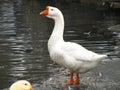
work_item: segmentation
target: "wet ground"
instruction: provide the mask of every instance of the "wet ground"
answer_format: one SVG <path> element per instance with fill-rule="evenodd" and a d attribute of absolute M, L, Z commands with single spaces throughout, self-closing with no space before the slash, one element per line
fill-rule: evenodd
<path fill-rule="evenodd" d="M 23 79 L 29 80 L 32 84 L 35 90 L 119 90 L 120 88 L 120 58 L 119 60 L 120 54 L 120 35 L 118 32 L 110 31 L 106 28 L 116 25 L 120 23 L 120 15 L 119 10 L 102 10 L 98 9 L 95 5 L 81 4 L 78 2 L 63 2 L 57 1 L 25 0 L 2 0 L 0 3 L 0 90 L 7 90 L 11 84 L 15 81 Z M 85 74 L 81 74 L 81 84 L 77 86 L 73 85 L 74 86 L 62 86 L 58 83 L 68 80 L 69 76 L 69 70 L 65 69 L 54 63 L 50 60 L 47 48 L 47 41 L 52 31 L 54 25 L 53 21 L 43 16 L 40 16 L 39 13 L 41 11 L 45 8 L 46 5 L 50 5 L 55 6 L 61 9 L 64 15 L 65 19 L 65 32 L 64 37 L 66 41 L 72 41 L 78 43 L 82 45 L 88 49 L 94 51 L 98 53 L 110 53 L 111 60 L 103 62 L 95 69 Z"/>

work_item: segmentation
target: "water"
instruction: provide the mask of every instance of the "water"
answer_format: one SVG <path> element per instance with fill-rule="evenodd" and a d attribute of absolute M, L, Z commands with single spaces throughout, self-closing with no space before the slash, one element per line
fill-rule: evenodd
<path fill-rule="evenodd" d="M 102 63 L 99 67 L 81 76 L 82 81 L 81 82 L 81 89 L 86 90 L 113 90 L 120 89 L 119 85 L 120 83 L 120 76 L 119 78 L 120 73 L 119 68 L 120 68 L 119 55 L 120 45 L 119 41 L 120 41 L 119 33 L 112 32 L 107 30 L 108 27 L 115 25 L 120 23 L 120 16 L 119 11 L 101 11 L 97 9 L 94 5 L 90 6 L 91 5 L 85 5 L 75 2 L 71 3 L 67 2 L 48 1 L 30 0 L 2 0 L 0 3 L 0 58 L 1 56 L 0 63 L 0 90 L 6 89 L 10 88 L 9 87 L 13 82 L 21 79 L 25 79 L 30 81 L 35 89 L 35 90 L 39 90 L 40 88 L 44 90 L 50 90 L 51 87 L 55 90 L 61 89 L 70 89 L 79 90 L 79 87 L 67 87 L 53 88 L 57 85 L 52 84 L 52 87 L 50 81 L 56 83 L 59 79 L 64 81 L 68 79 L 68 71 L 64 70 L 61 70 L 61 67 L 59 65 L 55 64 L 50 60 L 47 48 L 47 41 L 52 31 L 54 25 L 53 21 L 43 16 L 40 16 L 39 13 L 41 11 L 45 8 L 46 5 L 51 5 L 56 6 L 60 8 L 64 14 L 65 20 L 65 32 L 64 37 L 66 41 L 72 41 L 80 44 L 89 49 L 98 53 L 111 53 L 112 60 L 107 62 Z"/>

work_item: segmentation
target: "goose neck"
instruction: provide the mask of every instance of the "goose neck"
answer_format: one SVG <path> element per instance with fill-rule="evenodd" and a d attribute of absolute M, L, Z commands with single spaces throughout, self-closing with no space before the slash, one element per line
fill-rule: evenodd
<path fill-rule="evenodd" d="M 53 37 L 56 41 L 63 40 L 64 26 L 64 21 L 63 16 L 60 16 L 54 19 L 54 21 L 55 23 L 53 31 L 51 36 L 52 38 L 53 40 Z"/>
<path fill-rule="evenodd" d="M 54 44 L 55 46 L 58 42 L 62 42 L 65 40 L 63 40 L 64 26 L 64 20 L 62 15 L 61 17 L 59 17 L 55 19 L 54 18 L 55 23 L 53 31 L 48 41 L 48 50 L 49 50 L 53 49 L 51 48 L 54 47 Z"/>

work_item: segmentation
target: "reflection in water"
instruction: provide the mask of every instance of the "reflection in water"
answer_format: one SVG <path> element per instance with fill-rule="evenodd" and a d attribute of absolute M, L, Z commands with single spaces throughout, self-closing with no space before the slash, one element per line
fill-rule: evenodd
<path fill-rule="evenodd" d="M 0 1 L 0 58 L 1 56 L 0 63 L 0 89 L 7 88 L 13 82 L 19 79 L 25 79 L 29 80 L 37 87 L 44 81 L 48 79 L 58 73 L 57 68 L 60 68 L 50 60 L 49 55 L 47 49 L 47 41 L 52 31 L 53 25 L 53 21 L 44 17 L 39 15 L 39 13 L 48 4 L 56 6 L 61 9 L 64 14 L 65 20 L 65 32 L 64 37 L 66 41 L 72 41 L 80 44 L 84 46 L 89 49 L 99 53 L 107 53 L 112 52 L 112 56 L 114 61 L 118 58 L 113 54 L 115 52 L 116 48 L 120 48 L 118 44 L 118 40 L 120 40 L 120 38 L 114 36 L 113 32 L 106 30 L 109 26 L 114 24 L 118 24 L 120 20 L 119 16 L 115 15 L 115 11 L 114 13 L 109 12 L 108 16 L 107 13 L 96 10 L 94 6 L 90 7 L 89 5 L 85 6 L 74 2 L 75 3 L 63 2 L 59 3 L 59 2 L 36 1 L 28 0 L 29 1 L 23 0 L 11 1 L 7 0 L 4 0 Z M 106 64 L 104 67 L 103 65 L 103 70 L 108 66 Z M 107 73 L 106 76 L 108 73 L 104 70 L 103 73 Z M 118 71 L 115 75 L 117 76 L 119 73 Z M 68 6 L 64 5 L 68 3 Z M 119 68 L 119 63 L 115 64 L 118 65 Z"/>

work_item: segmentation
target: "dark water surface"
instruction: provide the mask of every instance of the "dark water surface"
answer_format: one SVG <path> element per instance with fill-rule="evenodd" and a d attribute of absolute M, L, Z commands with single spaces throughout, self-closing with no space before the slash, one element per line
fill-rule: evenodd
<path fill-rule="evenodd" d="M 29 80 L 32 84 L 35 90 L 49 90 L 87 90 L 120 90 L 120 62 L 118 57 L 120 57 L 120 34 L 106 30 L 109 27 L 120 23 L 120 15 L 119 10 L 111 10 L 103 11 L 99 10 L 93 5 L 86 5 L 75 2 L 70 3 L 66 2 L 55 1 L 57 2 L 42 0 L 1 0 L 0 3 L 0 90 L 7 89 L 13 82 L 18 80 L 23 79 Z M 54 25 L 53 21 L 43 16 L 39 16 L 39 12 L 44 9 L 46 5 L 52 5 L 57 7 L 61 9 L 64 15 L 65 19 L 65 32 L 64 37 L 66 41 L 72 41 L 80 44 L 89 49 L 98 53 L 111 53 L 112 60 L 103 63 L 93 70 L 81 76 L 81 87 L 72 86 L 60 87 L 55 82 L 64 81 L 68 79 L 68 71 L 62 69 L 59 65 L 55 64 L 50 60 L 47 48 L 47 41 L 52 31 Z"/>

